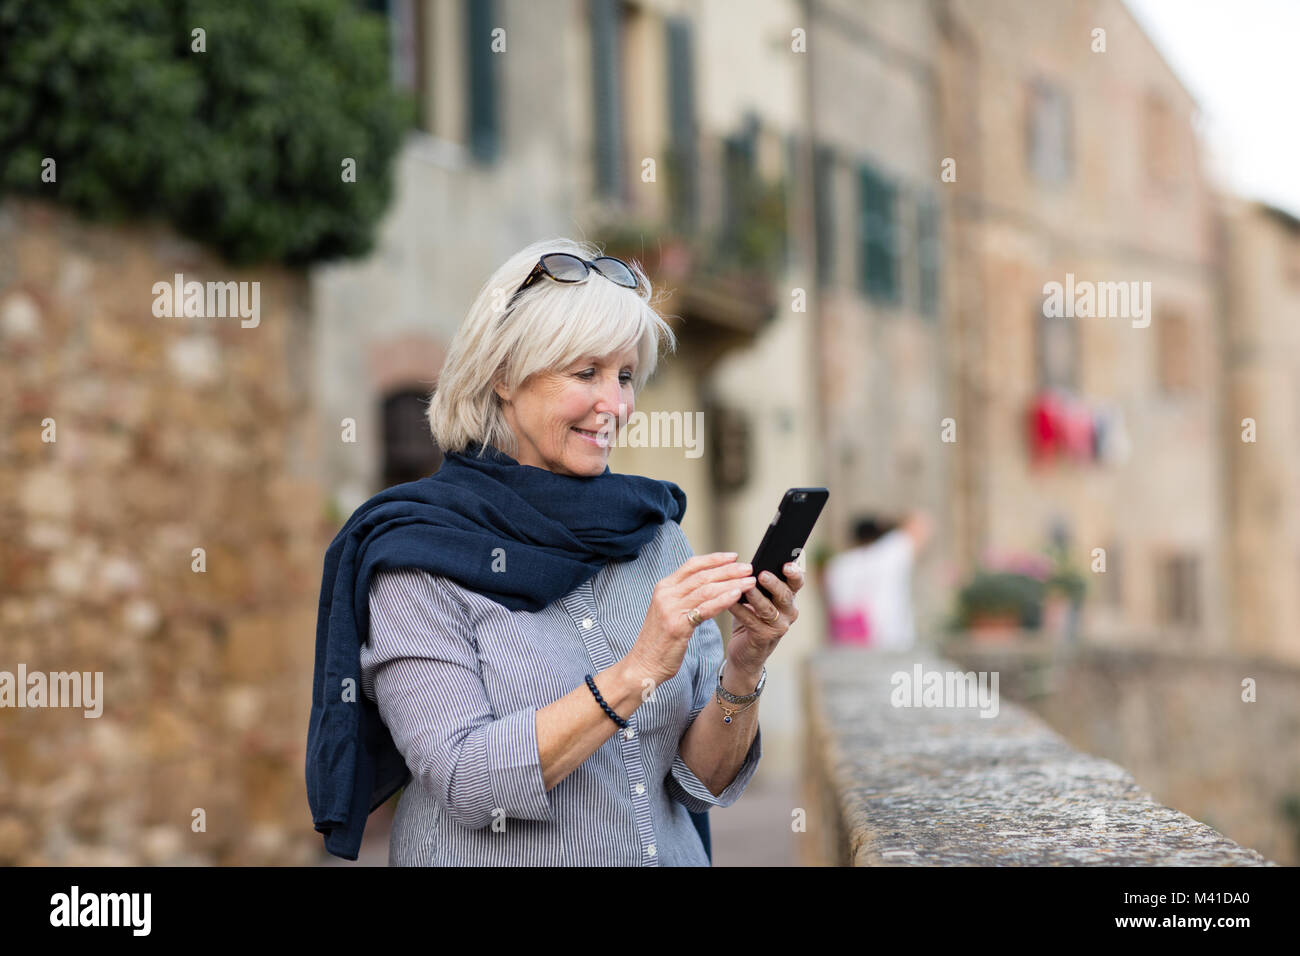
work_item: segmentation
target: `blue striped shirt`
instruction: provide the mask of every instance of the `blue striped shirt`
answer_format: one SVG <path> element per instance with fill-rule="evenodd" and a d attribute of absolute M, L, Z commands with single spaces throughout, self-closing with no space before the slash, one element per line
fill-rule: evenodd
<path fill-rule="evenodd" d="M 632 715 L 628 731 L 620 730 L 550 791 L 545 790 L 538 752 L 535 713 L 627 655 L 638 637 L 655 584 L 693 554 L 679 523 L 669 520 L 634 561 L 609 563 L 585 583 L 538 612 L 512 611 L 447 579 L 414 569 L 377 572 L 369 591 L 370 636 L 361 649 L 362 689 L 373 701 L 413 775 L 398 803 L 390 845 L 390 865 L 708 866 L 709 860 L 688 813 L 732 805 L 746 788 L 762 755 L 759 729 L 733 782 L 715 797 L 686 765 L 678 752 L 681 738 L 714 694 L 723 653 L 720 630 L 712 619 L 697 628 L 677 675 L 657 687 Z"/>

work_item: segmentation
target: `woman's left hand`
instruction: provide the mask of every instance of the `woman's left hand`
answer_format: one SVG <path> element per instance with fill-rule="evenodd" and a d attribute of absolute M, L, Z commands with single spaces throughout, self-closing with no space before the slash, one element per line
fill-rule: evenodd
<path fill-rule="evenodd" d="M 795 606 L 795 594 L 804 585 L 804 575 L 795 563 L 787 563 L 782 570 L 788 584 L 766 570 L 760 575 L 759 582 L 773 597 L 769 601 L 756 586 L 745 593 L 746 603 L 737 602 L 729 608 L 735 622 L 727 649 L 727 661 L 734 667 L 748 673 L 759 671 L 782 637 L 798 617 L 798 610 Z"/>

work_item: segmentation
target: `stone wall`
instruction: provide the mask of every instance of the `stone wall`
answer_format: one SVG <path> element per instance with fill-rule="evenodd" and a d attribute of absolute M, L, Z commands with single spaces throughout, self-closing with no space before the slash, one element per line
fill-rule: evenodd
<path fill-rule="evenodd" d="M 1284 865 L 1300 864 L 1300 820 L 1288 815 L 1287 800 L 1300 804 L 1300 668 L 1284 662 L 1246 656 L 1114 648 L 1071 649 L 1031 644 L 1007 649 L 950 646 L 944 653 L 969 669 L 1000 671 L 1002 692 L 1040 715 L 1075 747 L 1122 764 L 1155 797 L 1211 825 L 1233 839 Z M 1242 700 L 1245 678 L 1254 679 L 1255 702 Z"/>
<path fill-rule="evenodd" d="M 1121 766 L 1075 750 L 1039 718 L 1002 696 L 991 718 L 972 707 L 893 706 L 894 675 L 921 666 L 923 674 L 963 670 L 949 661 L 921 652 L 888 653 L 837 648 L 810 657 L 804 677 L 808 737 L 803 798 L 809 822 L 804 865 L 1129 865 L 1269 865 L 1259 853 L 1243 848 L 1206 825 L 1152 799 Z"/>
<path fill-rule="evenodd" d="M 87 718 L 82 708 L 0 709 L 0 865 L 248 864 L 309 862 L 321 849 L 306 806 L 303 767 L 322 556 L 330 535 L 313 466 L 306 288 L 301 276 L 273 268 L 238 270 L 160 228 L 87 225 L 45 204 L 8 202 L 0 209 L 0 672 L 102 671 L 102 715 Z M 153 283 L 171 281 L 178 272 L 188 281 L 260 282 L 259 319 L 155 317 Z M 194 570 L 201 547 L 204 571 Z"/>

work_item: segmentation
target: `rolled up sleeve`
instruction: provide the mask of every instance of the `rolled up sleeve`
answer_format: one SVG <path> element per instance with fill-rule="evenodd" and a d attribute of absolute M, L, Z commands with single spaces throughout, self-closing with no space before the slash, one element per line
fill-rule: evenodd
<path fill-rule="evenodd" d="M 503 816 L 546 822 L 554 821 L 554 807 L 542 777 L 536 731 L 536 708 L 531 707 L 500 717 L 494 715 L 484 684 L 466 607 L 431 575 L 413 568 L 378 572 L 372 577 L 369 594 L 370 620 L 369 647 L 363 649 L 363 676 L 368 670 L 379 712 L 414 778 L 429 791 L 441 810 L 462 826 L 479 830 Z"/>
<path fill-rule="evenodd" d="M 715 797 L 689 768 L 681 758 L 680 752 L 675 756 L 668 784 L 669 793 L 672 799 L 682 804 L 691 812 L 704 812 L 714 807 L 729 807 L 741 796 L 757 768 L 761 753 L 761 726 L 756 729 L 753 742 L 734 780 L 719 794 Z"/>
<path fill-rule="evenodd" d="M 731 783 L 719 795 L 714 795 L 690 769 L 682 758 L 679 745 L 666 784 L 669 796 L 693 812 L 705 812 L 714 807 L 728 807 L 741 796 L 755 772 L 762 754 L 761 725 L 756 728 L 754 738 L 744 760 Z M 701 624 L 695 631 L 685 663 L 692 667 L 692 704 L 686 729 L 687 731 L 714 695 L 717 682 L 717 672 L 723 661 L 724 650 L 720 629 L 713 618 Z M 674 567 L 692 556 L 693 552 L 683 532 L 678 530 L 674 536 Z"/>

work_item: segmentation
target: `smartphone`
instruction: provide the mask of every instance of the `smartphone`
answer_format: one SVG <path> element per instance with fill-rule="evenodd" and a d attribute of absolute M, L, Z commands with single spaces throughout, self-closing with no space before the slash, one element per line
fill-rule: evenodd
<path fill-rule="evenodd" d="M 826 488 L 790 488 L 785 494 L 751 562 L 754 576 L 758 577 L 765 570 L 784 580 L 782 568 L 786 563 L 796 560 L 802 551 L 830 494 Z M 772 595 L 759 582 L 757 590 L 770 600 Z M 749 604 L 743 595 L 740 601 Z"/>

